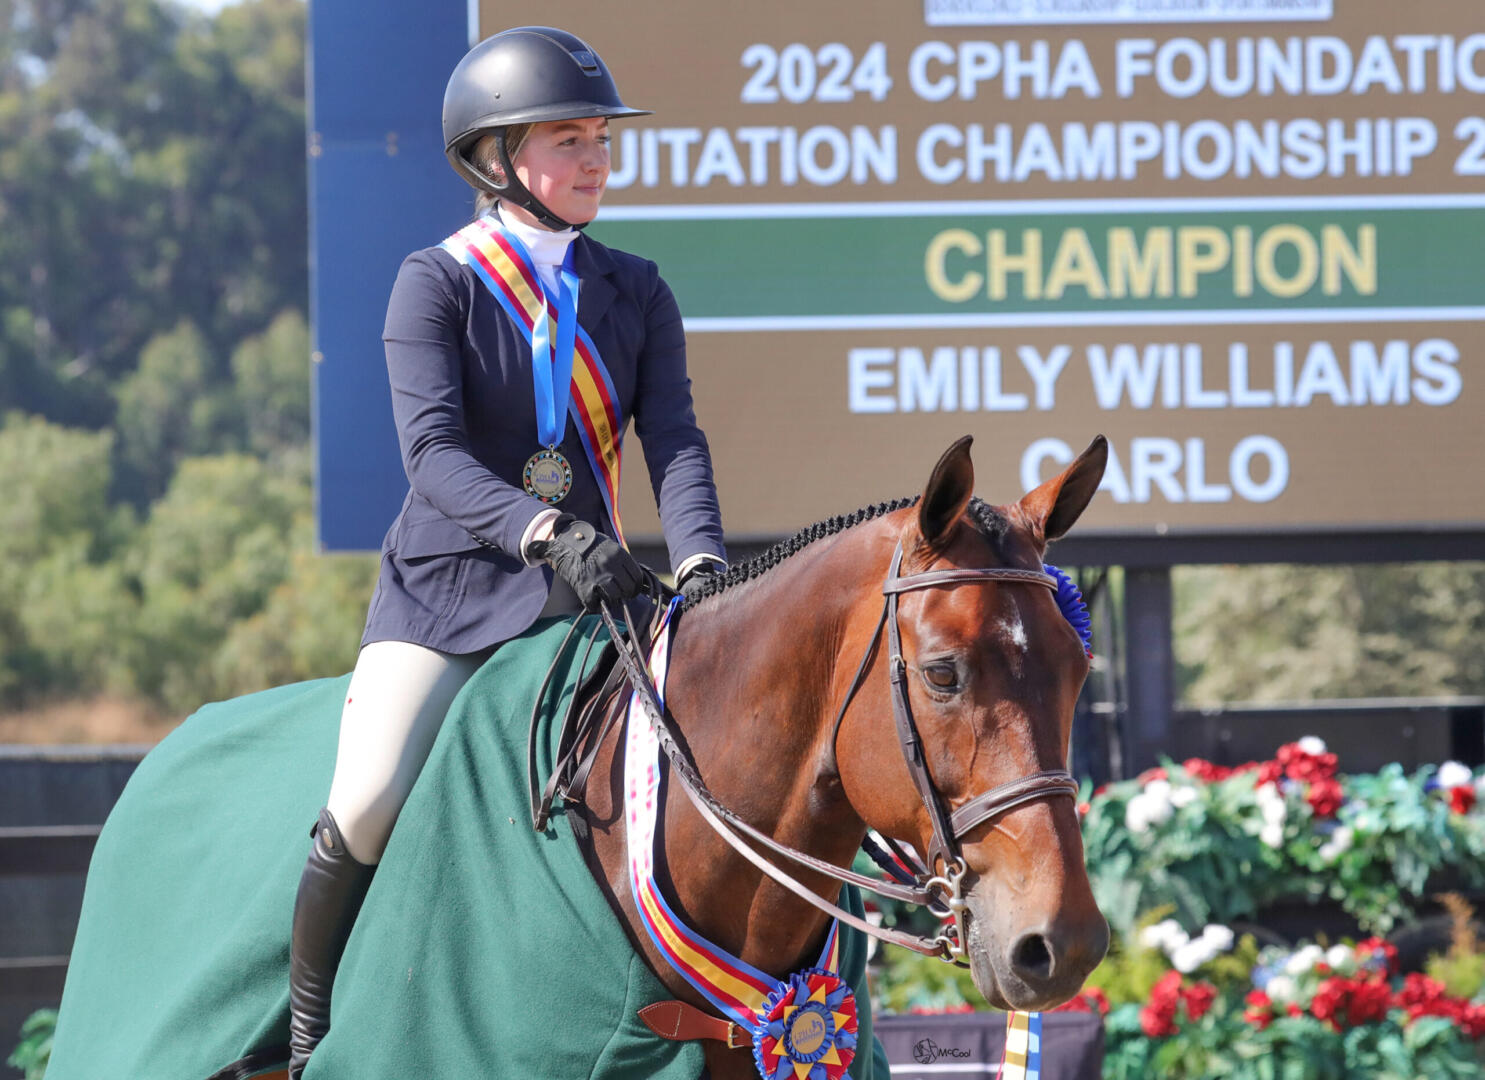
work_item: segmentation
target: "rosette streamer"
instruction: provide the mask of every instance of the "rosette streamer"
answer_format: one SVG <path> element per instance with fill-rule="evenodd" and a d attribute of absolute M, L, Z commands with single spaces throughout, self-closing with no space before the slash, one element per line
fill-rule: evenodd
<path fill-rule="evenodd" d="M 1089 612 L 1080 590 L 1067 573 L 1052 564 L 1044 564 L 1043 569 L 1057 580 L 1058 584 L 1056 599 L 1063 616 L 1076 631 L 1083 643 L 1085 653 L 1090 659 L 1093 655 L 1091 621 Z"/>
<path fill-rule="evenodd" d="M 631 889 L 648 935 L 672 966 L 721 1013 L 752 1034 L 755 1062 L 766 1080 L 841 1080 L 856 1053 L 857 1006 L 850 989 L 836 974 L 839 963 L 839 924 L 833 920 L 816 966 L 780 980 L 736 957 L 687 926 L 666 901 L 652 873 L 662 778 L 659 742 L 637 694 L 631 698 L 626 735 L 625 812 L 629 841 Z M 672 616 L 680 600 L 677 596 L 656 634 L 650 657 L 651 677 L 663 704 Z"/>

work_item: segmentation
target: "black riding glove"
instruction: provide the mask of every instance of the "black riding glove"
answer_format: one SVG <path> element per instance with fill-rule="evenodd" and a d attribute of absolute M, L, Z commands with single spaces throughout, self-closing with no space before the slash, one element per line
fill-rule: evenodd
<path fill-rule="evenodd" d="M 617 602 L 636 596 L 645 586 L 645 576 L 639 565 L 617 541 L 599 532 L 593 525 L 564 514 L 554 521 L 554 537 L 549 541 L 531 543 L 532 553 L 546 561 L 571 587 L 585 610 L 596 610 L 602 601 Z"/>
<path fill-rule="evenodd" d="M 689 599 L 704 586 L 707 582 L 715 580 L 722 570 L 720 565 L 710 560 L 702 560 L 690 569 L 678 583 L 678 591 L 684 596 Z"/>

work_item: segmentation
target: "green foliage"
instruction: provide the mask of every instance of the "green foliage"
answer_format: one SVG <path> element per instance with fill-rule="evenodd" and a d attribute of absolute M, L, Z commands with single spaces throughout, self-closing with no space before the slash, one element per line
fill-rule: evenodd
<path fill-rule="evenodd" d="M 58 1015 L 56 1011 L 48 1009 L 35 1012 L 24 1022 L 20 1031 L 21 1042 L 9 1057 L 7 1064 L 22 1071 L 25 1080 L 42 1080 L 47 1069 Z"/>
<path fill-rule="evenodd" d="M 1472 1000 L 1485 996 L 1485 952 L 1481 951 L 1475 918 L 1475 908 L 1460 894 L 1445 894 L 1439 898 L 1448 912 L 1451 926 L 1451 941 L 1448 950 L 1442 954 L 1431 955 L 1426 962 L 1425 969 L 1428 975 L 1443 984 L 1446 992 L 1452 996 Z"/>
<path fill-rule="evenodd" d="M 82 692 L 99 689 L 105 676 L 83 670 L 82 658 L 103 656 L 131 601 L 120 568 L 109 561 L 123 546 L 133 521 L 128 511 L 110 507 L 106 495 L 111 479 L 112 434 L 69 430 L 38 418 L 11 413 L 0 426 L 0 474 L 7 477 L 6 499 L 0 502 L 0 598 L 0 672 L 0 702 L 17 703 L 42 686 L 69 685 Z"/>
<path fill-rule="evenodd" d="M 116 427 L 120 435 L 120 459 L 130 473 L 138 494 L 149 500 L 164 492 L 179 462 L 186 456 L 208 453 L 220 440 L 228 421 L 223 397 L 212 391 L 210 374 L 214 365 L 205 339 L 191 322 L 183 322 L 174 329 L 151 339 L 140 355 L 138 368 L 118 385 Z"/>
<path fill-rule="evenodd" d="M 242 413 L 241 422 L 248 449 L 260 455 L 269 456 L 306 445 L 310 435 L 310 339 L 308 327 L 300 312 L 289 310 L 279 315 L 262 334 L 244 340 L 230 357 L 235 389 L 234 398 Z"/>
<path fill-rule="evenodd" d="M 1319 567 L 1280 565 L 1241 567 L 1182 567 L 1175 570 L 1175 644 L 1183 698 L 1195 704 L 1364 697 L 1485 693 L 1485 652 L 1478 647 L 1485 634 L 1485 563 L 1419 563 L 1415 564 Z"/>
<path fill-rule="evenodd" d="M 873 1006 L 890 1013 L 907 1013 L 915 1010 L 938 1011 L 958 1011 L 985 1006 L 968 970 L 935 957 L 926 956 L 901 948 L 891 948 L 883 951 L 879 968 L 874 971 L 872 982 Z"/>

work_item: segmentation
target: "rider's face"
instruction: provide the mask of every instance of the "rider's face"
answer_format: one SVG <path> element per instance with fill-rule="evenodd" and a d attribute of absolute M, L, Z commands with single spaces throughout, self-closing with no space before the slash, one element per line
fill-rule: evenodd
<path fill-rule="evenodd" d="M 586 118 L 537 123 L 522 145 L 514 163 L 517 176 L 539 201 L 564 220 L 577 224 L 591 221 L 597 214 L 610 171 L 610 157 L 608 121 L 604 118 Z"/>

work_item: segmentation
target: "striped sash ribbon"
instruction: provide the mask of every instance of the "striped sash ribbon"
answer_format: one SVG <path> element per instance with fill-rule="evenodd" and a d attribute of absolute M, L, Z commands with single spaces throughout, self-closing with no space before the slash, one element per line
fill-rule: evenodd
<path fill-rule="evenodd" d="M 550 340 L 556 341 L 557 301 L 541 280 L 522 244 L 491 215 L 485 215 L 450 236 L 439 245 L 462 265 L 470 266 L 531 344 L 539 319 L 551 320 Z M 569 411 L 595 476 L 616 537 L 624 542 L 619 510 L 622 429 L 613 382 L 591 337 L 580 324 L 576 328 Z"/>
<path fill-rule="evenodd" d="M 1041 1014 L 1013 1011 L 1007 1014 L 1007 1028 L 1005 1050 L 998 1080 L 1039 1080 L 1041 1051 Z"/>
<path fill-rule="evenodd" d="M 630 703 L 626 735 L 625 808 L 628 828 L 631 888 L 644 924 L 652 941 L 682 976 L 729 1019 L 751 1030 L 768 995 L 779 987 L 779 980 L 757 969 L 697 934 L 668 905 L 653 876 L 653 853 L 661 775 L 659 742 L 637 698 Z M 673 603 L 653 641 L 650 664 L 654 684 L 663 701 Z M 816 967 L 833 973 L 839 969 L 839 926 L 834 920 Z"/>

